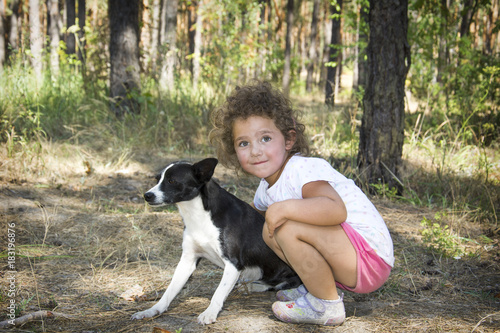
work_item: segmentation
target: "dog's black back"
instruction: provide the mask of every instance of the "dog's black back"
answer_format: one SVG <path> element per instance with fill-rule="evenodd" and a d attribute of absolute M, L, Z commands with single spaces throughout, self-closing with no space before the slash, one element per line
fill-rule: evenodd
<path fill-rule="evenodd" d="M 262 231 L 265 221 L 264 217 L 249 205 L 220 187 L 212 178 L 200 191 L 205 208 L 210 211 L 214 223 L 221 231 L 220 239 L 224 255 L 236 266 L 238 270 L 242 270 L 246 267 L 256 266 L 261 268 L 263 275 L 261 281 L 271 286 L 276 286 L 285 281 L 287 285 L 280 285 L 278 289 L 296 287 L 300 282 L 295 272 L 276 255 L 265 243 L 262 237 Z"/>

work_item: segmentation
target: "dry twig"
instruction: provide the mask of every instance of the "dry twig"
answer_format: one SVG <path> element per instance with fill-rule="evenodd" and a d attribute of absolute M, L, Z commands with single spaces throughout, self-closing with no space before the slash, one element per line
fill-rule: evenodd
<path fill-rule="evenodd" d="M 11 327 L 20 326 L 28 322 L 39 320 L 44 320 L 42 319 L 49 318 L 62 317 L 68 319 L 74 319 L 74 316 L 56 312 L 44 310 L 27 314 L 13 320 L 7 320 L 0 322 L 0 328 L 7 328 Z"/>
<path fill-rule="evenodd" d="M 496 317 L 500 318 L 500 312 L 495 312 L 497 313 L 493 313 L 486 316 L 481 319 L 472 330 L 471 333 L 475 331 L 485 320 L 492 317 Z"/>

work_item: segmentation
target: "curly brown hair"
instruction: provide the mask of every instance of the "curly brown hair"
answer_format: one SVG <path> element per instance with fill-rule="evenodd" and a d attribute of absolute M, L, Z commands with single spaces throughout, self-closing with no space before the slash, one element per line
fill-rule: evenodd
<path fill-rule="evenodd" d="M 251 116 L 259 116 L 268 118 L 274 121 L 275 125 L 281 132 L 286 140 L 290 139 L 291 131 L 295 131 L 295 144 L 289 152 L 291 155 L 299 153 L 305 156 L 309 154 L 309 148 L 308 141 L 305 135 L 305 126 L 297 121 L 298 112 L 292 108 L 290 100 L 284 96 L 282 92 L 272 87 L 270 83 L 266 81 L 255 80 L 251 83 L 241 87 L 236 87 L 234 91 L 228 96 L 225 103 L 211 112 L 211 120 L 214 127 L 210 133 L 209 137 L 211 144 L 215 146 L 217 152 L 217 156 L 221 164 L 227 167 L 242 171 L 234 148 L 233 135 L 233 125 L 236 119 L 240 119 L 245 120 Z"/>

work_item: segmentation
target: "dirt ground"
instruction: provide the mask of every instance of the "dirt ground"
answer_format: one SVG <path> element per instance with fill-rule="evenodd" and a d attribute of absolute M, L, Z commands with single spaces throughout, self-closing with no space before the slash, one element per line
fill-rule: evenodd
<path fill-rule="evenodd" d="M 462 258 L 446 258 L 433 255 L 422 242 L 420 230 L 423 217 L 433 218 L 435 211 L 385 199 L 374 199 L 390 230 L 395 244 L 396 263 L 389 281 L 378 291 L 364 296 L 345 292 L 346 321 L 341 327 L 329 328 L 312 325 L 294 325 L 281 323 L 272 316 L 271 305 L 275 296 L 272 292 L 247 295 L 243 288 L 232 290 L 215 324 L 204 326 L 197 324 L 197 316 L 206 308 L 222 274 L 222 270 L 204 260 L 165 314 L 143 321 L 130 321 L 131 314 L 154 305 L 156 295 L 160 296 L 168 284 L 180 256 L 183 224 L 175 207 L 151 208 L 144 204 L 142 194 L 154 184 L 153 174 L 162 166 L 143 163 L 140 169 L 101 173 L 89 167 L 70 172 L 62 179 L 24 179 L 12 174 L 0 173 L 0 234 L 3 241 L 7 239 L 8 225 L 14 226 L 16 252 L 15 273 L 9 272 L 6 241 L 1 242 L 1 267 L 0 320 L 6 320 L 10 301 L 8 276 L 15 276 L 17 317 L 41 310 L 55 311 L 56 317 L 30 322 L 9 331 L 18 332 L 152 332 L 155 327 L 172 332 L 470 332 L 500 332 L 500 256 L 498 235 L 488 244 L 482 244 L 479 237 L 487 231 L 466 223 L 462 226 L 472 240 L 476 255 Z M 248 202 L 256 185 L 255 180 L 237 177 L 218 166 L 216 174 L 220 184 Z M 135 286 L 143 291 L 147 300 L 127 301 L 121 295 Z"/>

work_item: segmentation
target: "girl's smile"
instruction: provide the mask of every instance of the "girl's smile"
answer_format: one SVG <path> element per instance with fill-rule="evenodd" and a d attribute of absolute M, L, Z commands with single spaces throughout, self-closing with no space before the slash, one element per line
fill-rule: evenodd
<path fill-rule="evenodd" d="M 259 116 L 252 116 L 246 119 L 236 119 L 233 125 L 233 136 L 234 147 L 239 161 L 243 169 L 247 172 L 260 178 L 264 178 L 271 186 L 276 182 L 289 156 L 289 151 L 293 146 L 294 140 L 286 140 L 284 136 L 279 129 L 275 126 L 274 121 L 268 118 Z"/>

